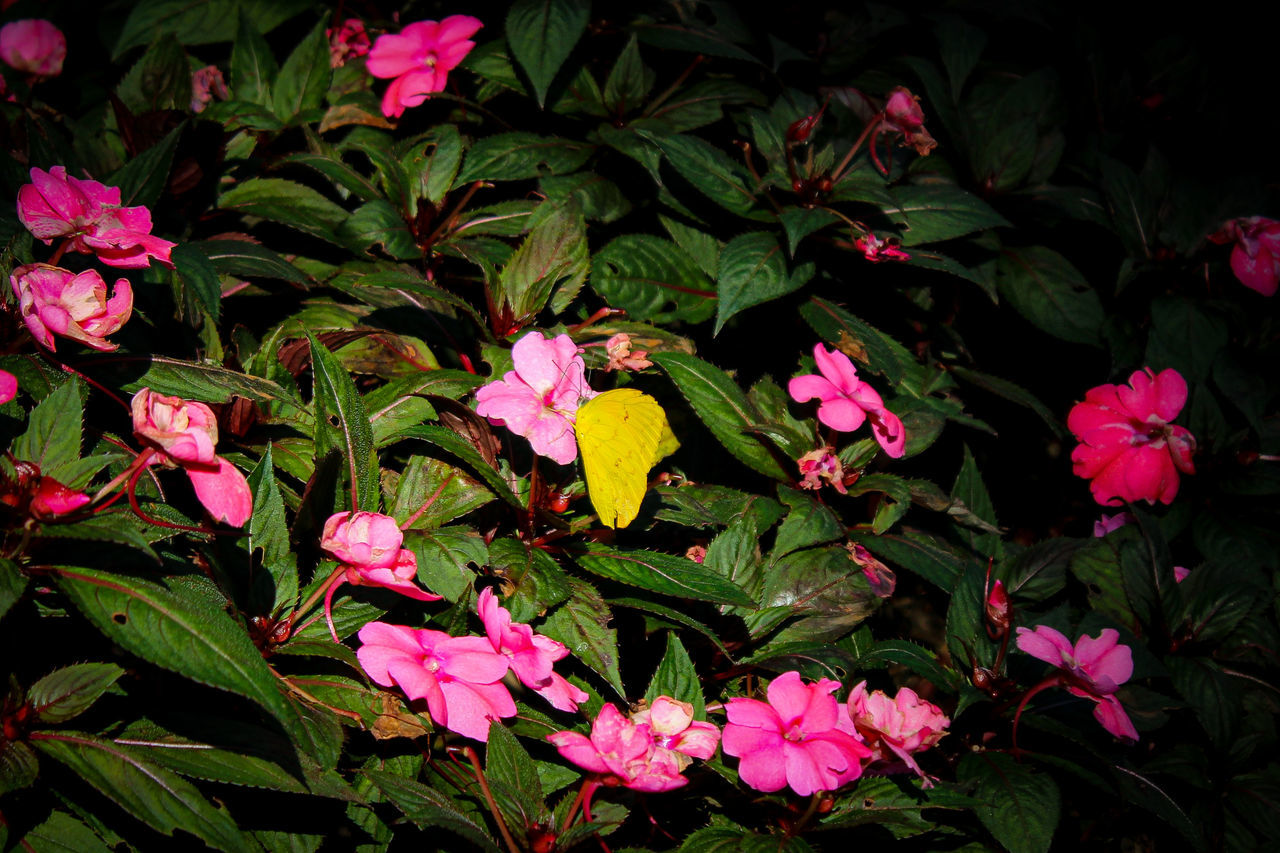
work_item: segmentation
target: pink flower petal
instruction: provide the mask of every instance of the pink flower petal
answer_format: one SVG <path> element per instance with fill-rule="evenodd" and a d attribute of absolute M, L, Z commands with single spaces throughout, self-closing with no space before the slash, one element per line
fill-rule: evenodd
<path fill-rule="evenodd" d="M 220 457 L 215 457 L 217 468 L 211 471 L 195 466 L 187 466 L 186 469 L 199 500 L 214 518 L 235 527 L 243 526 L 252 514 L 253 497 L 244 475 L 228 461 Z"/>

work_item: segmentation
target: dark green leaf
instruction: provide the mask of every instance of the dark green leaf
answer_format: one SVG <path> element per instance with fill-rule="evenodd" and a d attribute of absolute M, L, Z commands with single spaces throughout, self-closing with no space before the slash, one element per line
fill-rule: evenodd
<path fill-rule="evenodd" d="M 57 539 L 70 539 L 113 543 L 134 548 L 142 552 L 159 564 L 160 558 L 131 517 L 127 517 L 115 512 L 94 515 L 77 522 L 43 526 L 36 535 L 42 538 Z"/>
<path fill-rule="evenodd" d="M 569 578 L 554 559 L 545 550 L 529 547 L 513 538 L 497 538 L 489 544 L 489 569 L 504 581 L 504 586 L 511 591 L 504 602 L 516 622 L 530 622 L 570 597 L 573 591 Z"/>
<path fill-rule="evenodd" d="M 621 606 L 650 613 L 662 619 L 688 628 L 701 634 L 717 647 L 728 660 L 733 660 L 728 650 L 723 644 L 718 634 L 709 627 L 679 611 L 664 606 L 640 599 L 626 598 L 612 598 L 606 602 L 611 606 Z"/>
<path fill-rule="evenodd" d="M 39 769 L 37 756 L 25 742 L 5 740 L 0 743 L 0 794 L 18 790 L 31 786 L 37 780 Z"/>
<path fill-rule="evenodd" d="M 1084 277 L 1064 256 L 1044 246 L 1031 246 L 1020 249 L 1004 249 L 996 264 L 996 280 L 1001 296 L 1037 328 L 1065 341 L 1098 346 L 1105 316 L 1097 294 Z"/>
<path fill-rule="evenodd" d="M 273 612 L 296 601 L 298 590 L 297 558 L 292 552 L 284 505 L 275 476 L 271 445 L 267 444 L 262 458 L 247 479 L 254 496 L 247 546 L 251 552 L 262 550 L 262 566 L 270 573 L 274 586 Z"/>
<path fill-rule="evenodd" d="M 902 242 L 905 247 L 953 239 L 973 232 L 1011 224 L 983 201 L 959 187 L 943 184 L 900 186 L 889 190 L 895 204 L 883 212 L 904 228 Z"/>
<path fill-rule="evenodd" d="M 349 215 L 345 210 L 310 187 L 284 179 L 254 177 L 234 185 L 221 194 L 218 203 L 219 208 L 284 224 L 304 233 L 338 244 L 336 231 Z"/>
<path fill-rule="evenodd" d="M 687 558 L 652 551 L 607 549 L 596 545 L 585 552 L 573 554 L 575 562 L 597 575 L 652 591 L 687 599 L 708 601 L 720 604 L 754 606 L 754 600 L 734 583 Z"/>
<path fill-rule="evenodd" d="M 759 90 L 738 81 L 726 79 L 710 79 L 701 81 L 677 92 L 659 104 L 649 106 L 646 110 L 647 118 L 661 122 L 663 127 L 669 132 L 680 133 L 696 129 L 720 120 L 727 106 L 744 103 L 758 103 L 762 100 Z M 649 123 L 642 119 L 640 125 Z"/>
<path fill-rule="evenodd" d="M 717 284 L 717 315 L 714 333 L 718 334 L 730 317 L 747 308 L 778 298 L 803 286 L 808 276 L 799 271 L 794 275 L 789 275 L 782 252 L 773 236 L 764 232 L 752 232 L 735 237 L 725 246 L 720 255 L 718 267 L 719 273 Z"/>
<path fill-rule="evenodd" d="M 1151 302 L 1151 329 L 1146 352 L 1147 363 L 1156 371 L 1166 368 L 1175 368 L 1191 384 L 1208 380 L 1217 355 L 1226 347 L 1229 336 L 1229 327 L 1223 319 L 1206 312 L 1201 302 L 1174 296 L 1161 296 Z"/>
<path fill-rule="evenodd" d="M 454 833 L 476 847 L 489 853 L 502 853 L 484 828 L 463 812 L 444 794 L 412 779 L 389 772 L 367 769 L 363 773 L 387 799 L 396 805 L 410 821 L 423 828 L 442 828 Z"/>
<path fill-rule="evenodd" d="M 173 33 L 182 44 L 207 44 L 232 40 L 237 32 L 237 10 L 252 20 L 259 32 L 266 33 L 310 5 L 304 0 L 198 0 L 144 0 L 133 5 L 116 41 L 112 56 L 117 59 L 131 48 L 148 43 L 158 32 Z"/>
<path fill-rule="evenodd" d="M 284 63 L 279 72 L 271 81 L 273 89 L 273 108 L 279 117 L 287 121 L 295 119 L 304 111 L 322 106 L 329 87 L 331 76 L 329 44 L 325 32 L 327 21 L 321 20 L 296 46 Z"/>
<path fill-rule="evenodd" d="M 578 170 L 592 153 L 592 146 L 552 137 L 544 137 L 524 132 L 514 132 L 485 137 L 474 144 L 468 152 L 462 169 L 454 183 L 457 188 L 474 181 L 489 181 L 516 180 L 540 177 L 545 171 L 553 174 L 565 174 Z"/>
<path fill-rule="evenodd" d="M 2 618 L 21 597 L 28 583 L 28 578 L 18 569 L 18 565 L 10 559 L 0 559 L 0 618 Z"/>
<path fill-rule="evenodd" d="M 656 76 L 652 70 L 645 66 L 640 56 L 637 40 L 633 34 L 617 59 L 605 82 L 603 97 L 605 104 L 618 115 L 624 115 L 635 111 L 643 101 L 652 87 Z"/>
<path fill-rule="evenodd" d="M 309 283 L 307 277 L 279 254 L 258 244 L 241 240 L 206 240 L 182 244 L 203 252 L 213 262 L 215 269 L 222 273 L 240 276 L 274 278 L 305 286 Z"/>
<path fill-rule="evenodd" d="M 590 12 L 590 3 L 585 0 L 517 0 L 508 11 L 505 24 L 507 42 L 511 52 L 530 80 L 539 106 L 544 106 L 548 87 L 586 28 Z"/>
<path fill-rule="evenodd" d="M 915 357 L 899 343 L 838 306 L 825 300 L 816 297 L 800 308 L 800 313 L 815 331 L 842 351 L 865 354 L 856 359 L 869 371 L 882 375 L 895 386 L 905 377 L 916 371 L 918 366 Z"/>
<path fill-rule="evenodd" d="M 191 70 L 181 45 L 173 36 L 162 34 L 148 35 L 144 41 L 150 42 L 147 50 L 125 75 L 116 88 L 116 94 L 122 104 L 133 114 L 142 114 L 157 111 L 188 108 L 191 94 Z"/>
<path fill-rule="evenodd" d="M 686 650 L 675 633 L 668 633 L 668 641 L 666 651 L 646 691 L 645 698 L 650 704 L 659 696 L 666 696 L 679 701 L 692 704 L 695 719 L 705 719 L 705 703 L 698 674 Z"/>
<path fill-rule="evenodd" d="M 1098 612 L 1105 613 L 1116 622 L 1132 630 L 1139 630 L 1140 624 L 1125 594 L 1117 549 L 1104 538 L 1084 543 L 1071 557 L 1069 563 L 1071 571 L 1087 588 L 1091 607 Z"/>
<path fill-rule="evenodd" d="M 1064 587 L 1067 569 L 1076 554 L 1089 540 L 1054 538 L 1036 544 L 1020 551 L 1000 566 L 999 574 L 1011 595 L 1019 596 L 1025 600 L 1036 602 L 1042 601 L 1054 595 Z"/>
<path fill-rule="evenodd" d="M 593 257 L 591 286 L 614 307 L 622 308 L 634 319 L 655 324 L 676 319 L 692 323 L 707 318 L 714 308 L 716 295 L 712 283 L 689 255 L 672 242 L 649 235 L 630 234 L 615 238 Z"/>
<path fill-rule="evenodd" d="M 616 631 L 607 627 L 612 617 L 611 611 L 595 588 L 575 578 L 567 577 L 566 581 L 571 590 L 570 598 L 552 611 L 540 627 L 541 632 L 569 647 L 571 653 L 602 677 L 620 696 L 625 696 L 618 665 L 619 660 Z"/>
<path fill-rule="evenodd" d="M 44 822 L 30 831 L 22 840 L 22 848 L 37 853 L 111 853 L 111 848 L 107 846 L 99 836 L 87 826 L 64 812 L 53 811 Z"/>
<path fill-rule="evenodd" d="M 994 506 L 988 493 L 975 459 L 966 443 L 961 466 L 951 493 L 954 500 L 961 501 L 974 515 L 993 526 L 997 524 Z M 1002 543 L 998 534 L 989 532 L 981 533 L 969 527 L 959 527 L 956 532 L 979 554 L 991 557 L 999 557 L 1003 551 Z"/>
<path fill-rule="evenodd" d="M 159 142 L 139 154 L 112 175 L 109 184 L 121 188 L 121 206 L 154 206 L 161 197 L 167 185 L 174 152 L 186 123 L 167 133 Z"/>
<path fill-rule="evenodd" d="M 1006 754 L 988 751 L 966 755 L 962 758 L 957 771 L 957 780 L 974 785 L 973 796 L 984 803 L 974 810 L 983 824 L 1010 853 L 1047 853 L 1059 820 L 1059 794 L 1057 786 L 1047 774 L 1037 772 Z"/>
<path fill-rule="evenodd" d="M 956 686 L 957 676 L 953 671 L 944 667 L 933 652 L 908 640 L 885 640 L 877 643 L 857 660 L 859 667 L 893 664 L 905 665 L 913 672 L 927 679 L 935 685 L 941 687 Z"/>
<path fill-rule="evenodd" d="M 488 549 L 483 539 L 470 528 L 450 527 L 433 530 L 416 531 L 406 537 L 405 544 L 418 556 L 418 576 L 427 588 L 443 596 L 449 601 L 458 602 L 467 592 L 476 578 L 476 570 L 470 567 L 488 565 Z M 484 496 L 486 500 L 492 499 L 486 489 Z"/>
<path fill-rule="evenodd" d="M 495 291 L 517 319 L 533 317 L 545 306 L 555 292 L 551 310 L 557 314 L 565 309 L 585 283 L 590 267 L 585 222 L 576 203 L 570 203 L 552 209 L 538 221 L 501 271 Z"/>
<path fill-rule="evenodd" d="M 80 458 L 83 413 L 80 380 L 74 378 L 57 387 L 29 412 L 26 431 L 14 441 L 11 452 L 19 460 L 33 462 L 39 466 L 41 474 L 63 481 L 69 479 L 65 474 Z"/>
<path fill-rule="evenodd" d="M 221 308 L 222 289 L 217 270 L 205 254 L 189 244 L 180 244 L 172 248 L 171 257 L 184 287 L 208 312 L 214 323 L 218 319 Z"/>
<path fill-rule="evenodd" d="M 401 430 L 400 438 L 417 438 L 425 441 L 456 457 L 467 465 L 498 497 L 516 509 L 524 509 L 519 498 L 512 491 L 510 486 L 500 473 L 482 457 L 472 444 L 457 433 L 443 427 L 427 425 Z"/>
<path fill-rule="evenodd" d="M 1048 407 L 1029 391 L 1014 383 L 996 376 L 984 373 L 959 365 L 951 365 L 948 370 L 953 375 L 982 389 L 1010 401 L 1026 407 L 1037 414 L 1059 439 L 1065 438 L 1066 432 L 1062 422 Z"/>
<path fill-rule="evenodd" d="M 971 560 L 969 556 L 960 552 L 941 539 L 923 531 L 904 527 L 901 533 L 870 537 L 860 534 L 851 534 L 851 540 L 869 546 L 878 555 L 946 590 L 950 590 Z"/>
<path fill-rule="evenodd" d="M 779 215 L 779 221 L 783 226 L 788 242 L 788 255 L 794 257 L 796 249 L 802 239 L 828 225 L 842 220 L 832 212 L 823 208 L 788 207 Z"/>
<path fill-rule="evenodd" d="M 315 455 L 317 463 L 331 453 L 337 453 L 345 466 L 354 503 L 353 510 L 377 511 L 380 492 L 371 426 L 361 398 L 350 376 L 334 355 L 308 332 L 314 381 L 313 398 L 316 412 Z"/>
<path fill-rule="evenodd" d="M 875 611 L 879 603 L 860 567 L 851 559 L 848 551 L 841 547 L 824 547 L 794 552 L 775 561 L 767 571 L 760 597 L 760 608 L 787 608 L 794 615 L 802 618 L 788 626 L 773 639 L 773 643 L 816 642 L 831 642 L 850 632 Z M 763 633 L 761 626 L 755 626 L 753 636 Z"/>
<path fill-rule="evenodd" d="M 754 181 L 746 169 L 722 151 L 701 138 L 678 134 L 661 137 L 641 131 L 640 135 L 659 147 L 670 164 L 682 177 L 707 197 L 727 210 L 746 217 L 753 211 L 756 199 Z"/>
<path fill-rule="evenodd" d="M 1208 658 L 1169 656 L 1164 661 L 1175 687 L 1193 708 L 1197 717 L 1217 748 L 1224 749 L 1230 745 L 1242 721 L 1243 711 L 1241 703 L 1242 693 L 1238 685 L 1230 682 L 1218 663 Z"/>
<path fill-rule="evenodd" d="M 337 238 L 347 246 L 363 252 L 372 246 L 380 246 L 387 255 L 398 260 L 409 260 L 421 257 L 423 253 L 398 210 L 386 201 L 378 199 L 366 203 L 357 209 L 338 229 Z"/>
<path fill-rule="evenodd" d="M 118 665 L 106 663 L 82 663 L 61 668 L 40 679 L 27 690 L 27 701 L 41 723 L 61 723 L 73 718 L 88 709 L 125 672 Z"/>
<path fill-rule="evenodd" d="M 779 499 L 789 508 L 778 531 L 771 557 L 773 561 L 793 551 L 834 541 L 843 537 L 846 531 L 846 527 L 832 509 L 812 495 L 789 488 L 779 487 Z"/>
<path fill-rule="evenodd" d="M 524 826 L 546 822 L 551 816 L 544 803 L 544 796 L 536 765 L 511 731 L 502 725 L 494 724 L 490 728 L 485 757 L 485 772 L 490 782 L 496 782 L 504 786 L 518 797 L 518 803 L 525 821 Z"/>
<path fill-rule="evenodd" d="M 230 64 L 230 89 L 238 100 L 246 101 L 268 108 L 272 102 L 271 93 L 271 84 L 278 74 L 278 64 L 267 43 L 253 18 L 240 7 L 239 11 L 238 33 L 232 45 Z"/>

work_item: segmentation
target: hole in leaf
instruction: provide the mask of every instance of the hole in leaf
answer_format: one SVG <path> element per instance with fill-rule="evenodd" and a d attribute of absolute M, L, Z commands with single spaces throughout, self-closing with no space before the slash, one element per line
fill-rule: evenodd
<path fill-rule="evenodd" d="M 126 614 L 122 612 L 118 612 L 113 614 L 112 618 L 115 623 L 122 625 L 127 624 L 128 618 Z"/>

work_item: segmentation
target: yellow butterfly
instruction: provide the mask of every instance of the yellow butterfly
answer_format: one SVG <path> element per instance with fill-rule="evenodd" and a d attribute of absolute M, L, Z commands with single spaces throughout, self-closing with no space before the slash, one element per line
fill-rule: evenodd
<path fill-rule="evenodd" d="M 582 458 L 590 500 L 602 524 L 615 528 L 626 527 L 636 517 L 647 487 L 649 469 L 677 448 L 679 443 L 670 429 L 664 410 L 654 398 L 632 388 L 620 388 L 599 394 L 577 409 L 575 431 Z"/>

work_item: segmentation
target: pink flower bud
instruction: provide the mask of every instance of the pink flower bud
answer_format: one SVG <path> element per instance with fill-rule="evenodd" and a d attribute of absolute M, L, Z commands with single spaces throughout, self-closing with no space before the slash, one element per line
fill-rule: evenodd
<path fill-rule="evenodd" d="M 4 370 L 0 370 L 0 405 L 13 400 L 17 393 L 18 385 L 16 377 L 12 374 Z"/>
<path fill-rule="evenodd" d="M 90 496 L 84 493 L 67 487 L 52 477 L 42 476 L 39 485 L 29 505 L 29 513 L 38 520 L 44 520 L 69 513 L 90 502 Z"/>
<path fill-rule="evenodd" d="M 345 565 L 371 568 L 388 568 L 395 564 L 403 542 L 403 534 L 394 519 L 376 512 L 338 512 L 326 521 L 320 546 L 334 558 Z"/>
<path fill-rule="evenodd" d="M 41 19 L 26 19 L 11 22 L 0 28 L 0 58 L 16 70 L 42 77 L 52 77 L 61 73 L 67 50 L 66 39 L 62 32 L 49 21 Z"/>
<path fill-rule="evenodd" d="M 1008 629 L 1011 623 L 1011 602 L 1001 580 L 996 580 L 987 597 L 985 604 L 986 617 L 989 623 L 1000 631 L 1002 636 Z"/>
<path fill-rule="evenodd" d="M 134 433 L 138 438 L 159 450 L 176 463 L 188 462 L 214 465 L 217 458 L 214 451 L 218 438 L 216 419 L 211 409 L 203 403 L 189 401 L 156 393 L 144 387 L 134 396 L 131 406 Z"/>
<path fill-rule="evenodd" d="M 36 341 L 52 351 L 56 350 L 54 335 L 71 338 L 99 351 L 113 351 L 118 345 L 106 340 L 107 336 L 119 330 L 131 315 L 133 296 L 129 281 L 118 279 L 113 292 L 108 299 L 107 285 L 98 272 L 90 269 L 77 275 L 67 270 L 46 264 L 33 264 L 16 268 L 10 278 L 12 288 L 19 301 L 20 315 Z"/>

